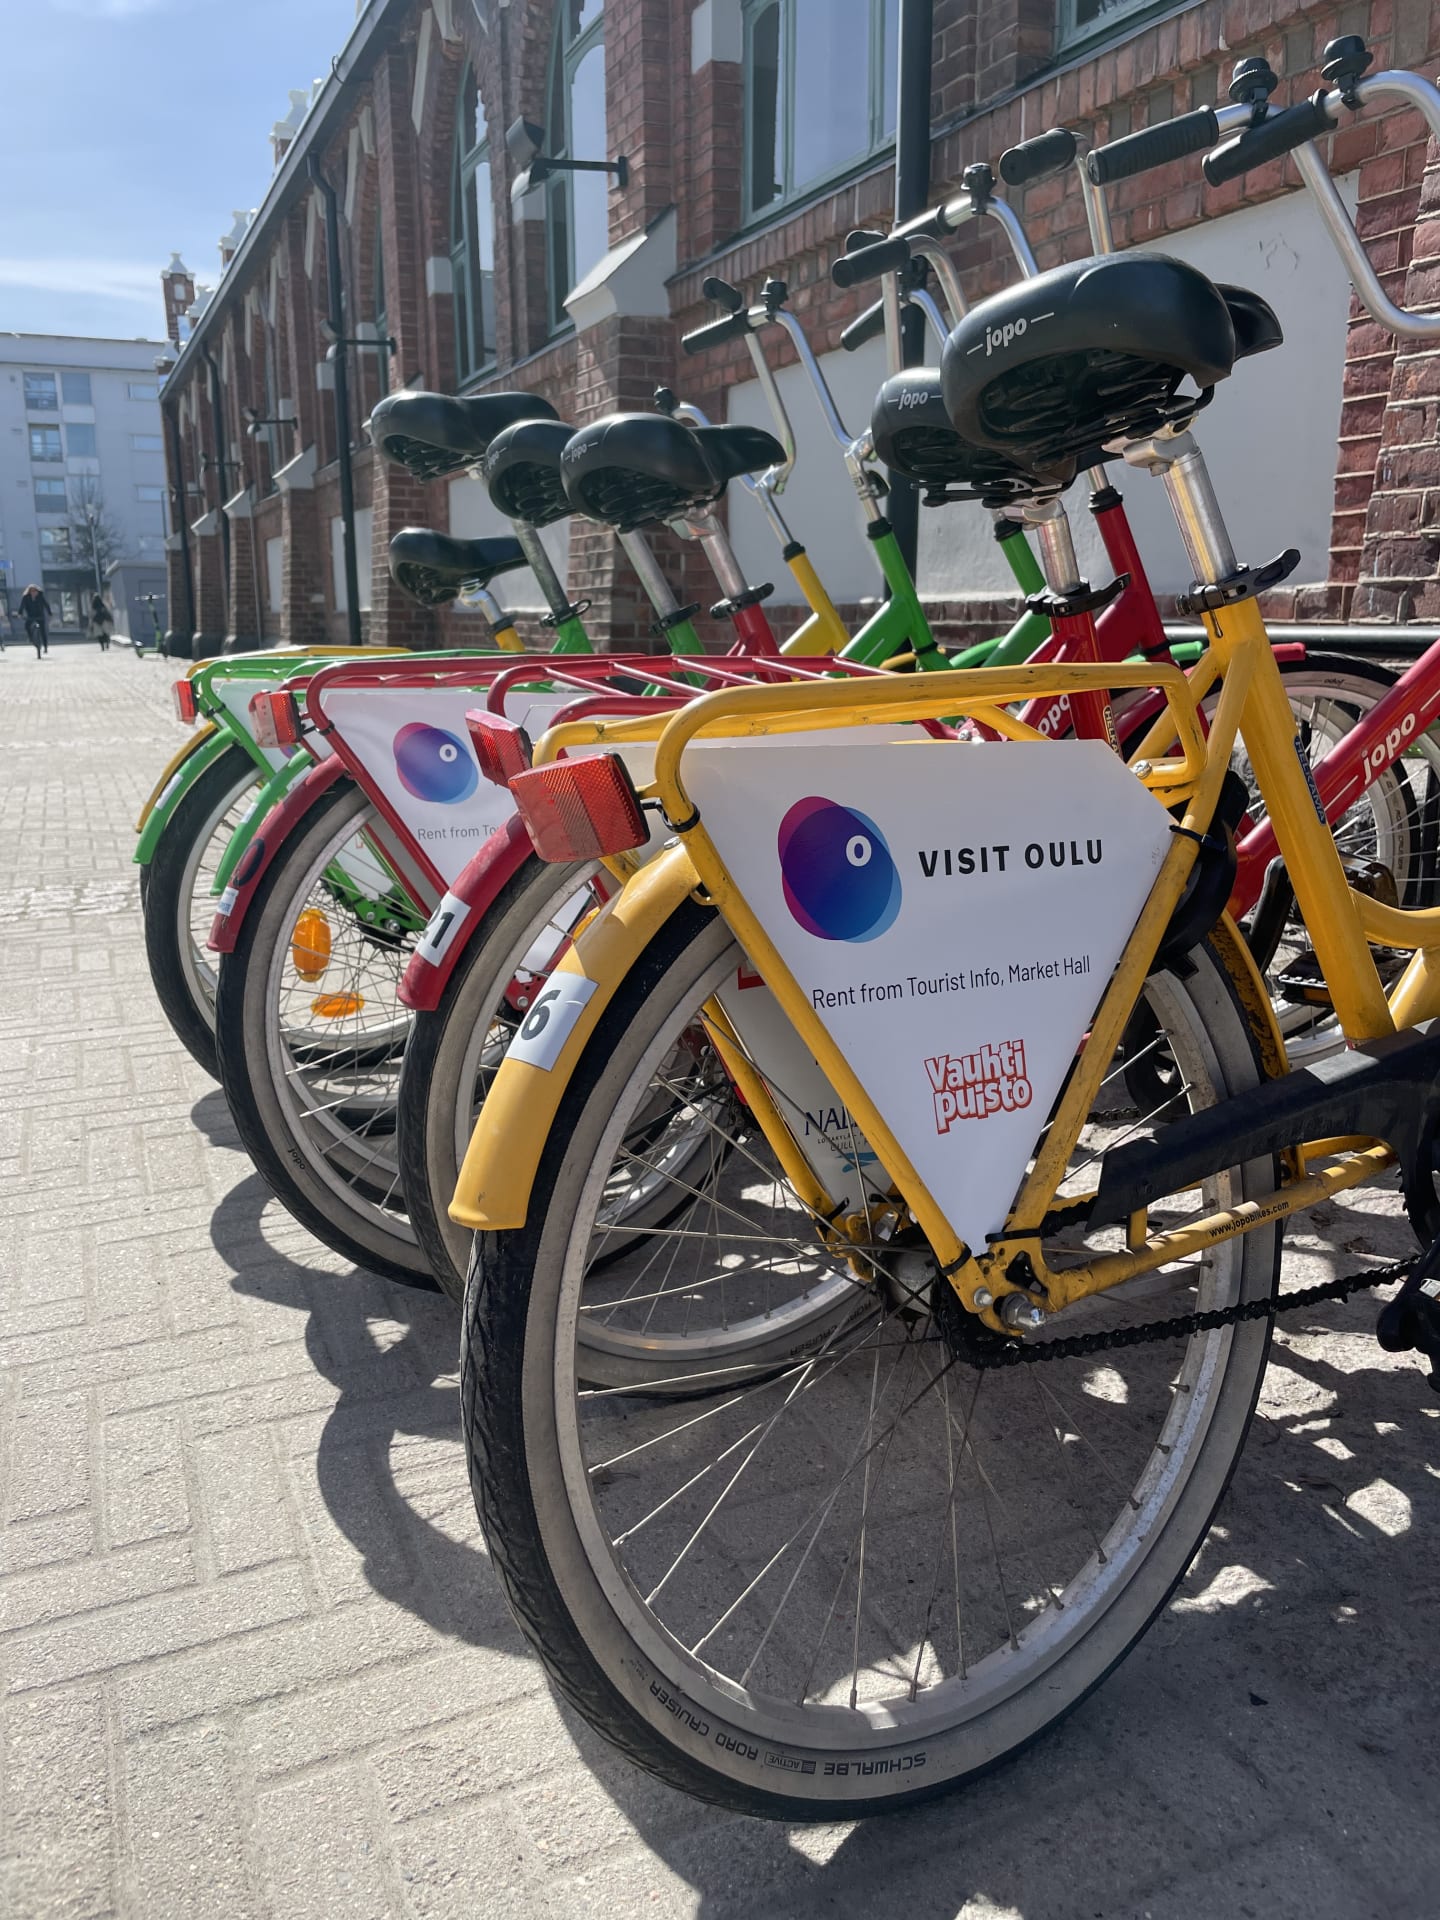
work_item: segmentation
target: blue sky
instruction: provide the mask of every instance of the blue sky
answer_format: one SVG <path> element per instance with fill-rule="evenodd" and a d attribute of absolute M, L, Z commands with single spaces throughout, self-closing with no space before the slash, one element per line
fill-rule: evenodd
<path fill-rule="evenodd" d="M 325 74 L 355 22 L 355 0 L 0 0 L 0 35 L 7 75 L 3 128 L 5 194 L 0 219 L 0 330 L 134 337 L 163 335 L 158 275 L 176 248 L 200 281 L 213 283 L 219 271 L 217 239 L 232 226 L 233 209 L 258 205 L 271 175 L 270 129 L 289 109 L 288 93 Z"/>

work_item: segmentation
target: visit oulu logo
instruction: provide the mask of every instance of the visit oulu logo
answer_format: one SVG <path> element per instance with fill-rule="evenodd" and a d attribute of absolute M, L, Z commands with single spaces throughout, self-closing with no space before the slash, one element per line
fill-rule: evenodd
<path fill-rule="evenodd" d="M 875 822 L 862 812 L 816 795 L 797 801 L 785 814 L 778 831 L 778 852 L 786 905 L 801 928 L 821 939 L 862 943 L 876 938 L 894 924 L 902 898 L 900 878 L 885 837 Z"/>
<path fill-rule="evenodd" d="M 448 731 L 425 723 L 413 722 L 402 727 L 394 737 L 393 749 L 397 772 L 406 791 L 417 798 L 437 804 L 456 804 L 468 798 L 478 787 L 478 769 L 466 745 Z"/>

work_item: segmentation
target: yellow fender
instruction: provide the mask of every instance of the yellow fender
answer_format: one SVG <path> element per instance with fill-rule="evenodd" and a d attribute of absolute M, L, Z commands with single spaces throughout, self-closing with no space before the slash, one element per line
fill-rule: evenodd
<path fill-rule="evenodd" d="M 568 1082 L 594 1030 L 633 965 L 670 916 L 682 906 L 699 882 L 685 849 L 675 847 L 645 866 L 580 935 L 552 977 L 576 974 L 594 983 L 592 995 L 580 1011 L 554 1063 L 547 1069 L 507 1056 L 491 1085 L 463 1163 L 448 1214 L 457 1224 L 477 1230 L 511 1230 L 525 1225 L 536 1171 Z"/>
<path fill-rule="evenodd" d="M 147 798 L 136 821 L 135 832 L 141 833 L 160 795 L 178 769 L 217 732 L 215 721 L 207 720 L 199 724 L 166 765 Z"/>

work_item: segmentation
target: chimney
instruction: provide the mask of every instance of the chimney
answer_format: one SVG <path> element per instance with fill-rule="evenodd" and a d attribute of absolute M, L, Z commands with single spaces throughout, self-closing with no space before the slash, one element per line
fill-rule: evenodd
<path fill-rule="evenodd" d="M 178 252 L 174 252 L 168 267 L 161 274 L 167 338 L 178 348 L 181 343 L 181 320 L 195 299 L 195 285 L 193 276 Z"/>

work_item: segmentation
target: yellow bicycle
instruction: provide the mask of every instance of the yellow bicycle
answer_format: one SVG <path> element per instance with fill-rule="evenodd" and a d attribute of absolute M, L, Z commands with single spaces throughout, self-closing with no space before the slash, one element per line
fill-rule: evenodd
<path fill-rule="evenodd" d="M 1267 1359 L 1285 1218 L 1396 1166 L 1422 1245 L 1440 1234 L 1436 1181 L 1440 911 L 1406 911 L 1351 891 L 1312 784 L 1254 596 L 1274 570 L 1239 565 L 1189 424 L 1235 356 L 1234 311 L 1208 279 L 1175 261 L 1139 253 L 1064 266 L 986 301 L 951 336 L 942 369 L 947 409 L 961 434 L 1023 474 L 1053 603 L 1085 600 L 1059 495 L 1096 445 L 1161 478 L 1185 540 L 1209 645 L 1192 676 L 1151 666 L 985 669 L 860 686 L 750 687 L 700 697 L 658 730 L 653 782 L 635 794 L 618 758 L 556 759 L 579 733 L 548 735 L 511 791 L 539 830 L 634 846 L 647 803 L 662 810 L 675 839 L 582 934 L 499 1070 L 459 1181 L 452 1216 L 480 1230 L 467 1299 L 463 1395 L 473 1484 L 492 1555 L 522 1624 L 571 1702 L 638 1762 L 703 1798 L 785 1818 L 852 1817 L 953 1785 L 1016 1750 L 1085 1696 L 1140 1636 L 1192 1559 L 1239 1455 Z M 1262 978 L 1227 914 L 1237 802 L 1229 758 L 1241 735 L 1349 1049 L 1292 1073 Z M 1098 741 L 1048 741 L 1013 717 L 1014 702 L 1140 686 L 1160 691 L 1166 707 L 1128 767 Z M 682 1134 L 689 1159 L 660 1225 L 611 1254 L 615 1195 L 667 1179 L 667 1144 Z M 614 1328 L 654 1360 L 630 1387 L 588 1388 L 576 1360 L 579 1327 L 593 1343 Z M 1392 1342 L 1440 1354 L 1428 1255 L 1386 1312 Z M 1000 740 L 922 737 L 912 723 L 944 716 L 977 722 Z M 1414 952 L 1387 995 L 1371 946 Z M 622 722 L 585 735 L 618 744 L 646 730 Z"/>

